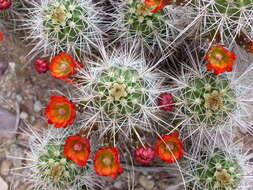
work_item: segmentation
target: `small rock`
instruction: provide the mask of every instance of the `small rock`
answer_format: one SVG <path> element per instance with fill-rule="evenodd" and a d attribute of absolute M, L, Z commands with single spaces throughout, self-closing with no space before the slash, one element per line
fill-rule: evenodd
<path fill-rule="evenodd" d="M 21 112 L 20 117 L 21 119 L 26 120 L 28 119 L 28 114 L 25 112 Z"/>
<path fill-rule="evenodd" d="M 46 121 L 42 120 L 37 120 L 35 124 L 33 125 L 33 129 L 34 129 L 38 131 L 45 131 L 43 130 L 48 129 L 48 123 Z"/>
<path fill-rule="evenodd" d="M 0 77 L 4 74 L 8 67 L 8 63 L 3 61 L 1 61 L 0 64 Z"/>
<path fill-rule="evenodd" d="M 139 181 L 139 182 L 143 188 L 144 187 L 146 190 L 150 190 L 153 189 L 153 188 L 155 184 L 155 182 L 153 180 L 149 179 L 148 178 L 144 176 L 140 176 Z"/>
<path fill-rule="evenodd" d="M 113 186 L 118 189 L 122 189 L 122 182 L 120 181 L 116 181 L 118 182 L 115 182 Z"/>
<path fill-rule="evenodd" d="M 9 174 L 12 163 L 10 160 L 5 160 L 3 161 L 2 161 L 0 169 L 0 174 L 4 176 L 7 176 Z"/>
<path fill-rule="evenodd" d="M 19 186 L 16 190 L 27 190 L 27 185 L 25 184 L 23 184 Z"/>
<path fill-rule="evenodd" d="M 17 126 L 16 121 L 17 123 L 15 115 L 10 112 L 9 111 L 5 109 L 0 107 L 0 136 L 5 137 L 9 137 L 11 133 L 13 136 L 16 132 L 18 125 Z"/>
<path fill-rule="evenodd" d="M 4 179 L 0 177 L 0 186 L 1 190 L 8 190 L 8 184 L 3 180 Z"/>
<path fill-rule="evenodd" d="M 34 111 L 36 112 L 40 112 L 42 109 L 42 105 L 40 101 L 35 101 L 34 106 Z"/>
<path fill-rule="evenodd" d="M 16 63 L 12 62 L 9 62 L 9 65 L 12 73 L 13 72 L 14 74 L 16 67 Z"/>
<path fill-rule="evenodd" d="M 146 190 L 142 187 L 138 187 L 140 188 L 136 188 L 135 190 Z"/>
<path fill-rule="evenodd" d="M 23 100 L 22 96 L 18 94 L 17 96 L 16 94 L 16 98 L 18 102 L 21 102 Z"/>

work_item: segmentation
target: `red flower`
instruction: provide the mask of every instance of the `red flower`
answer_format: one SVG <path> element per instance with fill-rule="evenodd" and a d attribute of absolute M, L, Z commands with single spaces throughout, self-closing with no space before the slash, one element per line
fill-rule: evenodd
<path fill-rule="evenodd" d="M 152 162 L 154 160 L 155 156 L 155 152 L 153 148 L 153 147 L 146 145 L 145 147 L 141 147 L 137 148 L 136 149 L 134 153 L 134 157 L 136 161 L 142 164 L 148 164 Z"/>
<path fill-rule="evenodd" d="M 95 154 L 94 159 L 94 163 L 96 172 L 98 175 L 111 176 L 112 178 L 116 178 L 118 174 L 123 172 L 123 168 L 120 166 L 119 151 L 117 148 L 113 147 L 112 148 L 106 147 L 101 147 Z"/>
<path fill-rule="evenodd" d="M 220 45 L 214 45 L 216 46 L 212 46 L 210 50 L 208 52 L 206 57 L 205 57 L 208 62 L 207 66 L 207 70 L 209 71 L 213 71 L 215 75 L 216 74 L 222 73 L 228 71 L 226 72 L 231 72 L 233 67 L 234 61 L 236 60 L 236 56 L 235 53 L 224 48 L 224 46 Z"/>
<path fill-rule="evenodd" d="M 252 53 L 253 53 L 253 41 L 249 42 L 248 46 L 249 48 L 249 52 Z"/>
<path fill-rule="evenodd" d="M 160 107 L 160 109 L 172 111 L 173 109 L 174 106 L 175 108 L 173 96 L 169 93 L 163 93 L 159 95 L 158 100 L 158 104 Z"/>
<path fill-rule="evenodd" d="M 65 139 L 66 142 L 64 146 L 64 153 L 65 157 L 69 160 L 71 160 L 80 166 L 85 166 L 90 154 L 90 145 L 88 140 L 78 135 L 74 135 L 76 136 L 70 136 Z"/>
<path fill-rule="evenodd" d="M 55 128 L 58 128 L 65 127 L 70 124 L 72 124 L 75 118 L 76 114 L 75 107 L 74 103 L 63 96 L 51 96 L 50 99 L 50 101 L 45 110 L 45 114 L 48 119 L 48 123 L 51 124 L 55 124 Z"/>
<path fill-rule="evenodd" d="M 69 77 L 75 73 L 75 68 L 77 63 L 72 56 L 65 52 L 61 52 L 52 59 L 50 64 L 49 66 L 50 72 L 51 70 L 51 75 L 56 78 L 63 79 L 65 79 Z"/>
<path fill-rule="evenodd" d="M 174 133 L 169 134 L 162 137 L 157 140 L 155 145 L 155 149 L 156 153 L 160 158 L 169 163 L 173 163 L 174 162 L 182 157 L 183 157 L 184 153 L 183 149 L 183 145 L 182 141 L 177 137 L 179 137 L 179 133 L 178 132 L 174 132 Z"/>
<path fill-rule="evenodd" d="M 11 0 L 0 0 L 0 10 L 2 10 L 7 9 L 11 6 L 12 2 Z"/>
<path fill-rule="evenodd" d="M 33 62 L 35 68 L 38 73 L 46 73 L 48 70 L 48 66 L 49 64 L 46 59 L 41 58 L 37 58 L 34 62 L 34 64 Z"/>
<path fill-rule="evenodd" d="M 165 3 L 166 0 L 145 0 L 145 1 L 144 3 L 148 6 L 152 8 L 152 10 L 150 10 L 150 12 L 154 12 L 153 13 L 163 9 L 166 5 L 166 1 Z"/>
<path fill-rule="evenodd" d="M 3 34 L 4 33 L 0 32 L 0 41 L 4 40 L 3 39 Z"/>

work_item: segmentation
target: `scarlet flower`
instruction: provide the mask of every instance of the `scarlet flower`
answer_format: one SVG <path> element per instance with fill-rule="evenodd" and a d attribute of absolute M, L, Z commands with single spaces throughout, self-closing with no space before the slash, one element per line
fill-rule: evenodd
<path fill-rule="evenodd" d="M 206 57 L 204 58 L 208 61 L 207 68 L 208 71 L 213 71 L 215 75 L 216 74 L 218 74 L 228 71 L 226 72 L 231 72 L 233 68 L 234 61 L 236 60 L 236 56 L 234 52 L 228 50 L 221 45 L 215 45 L 211 47 L 211 48 L 208 52 Z"/>
<path fill-rule="evenodd" d="M 70 136 L 65 139 L 66 142 L 64 146 L 64 153 L 65 157 L 69 160 L 71 160 L 75 163 L 80 166 L 85 166 L 90 154 L 90 145 L 89 141 L 85 138 L 84 138 L 79 135 L 74 135 L 76 136 Z"/>
<path fill-rule="evenodd" d="M 166 0 L 145 0 L 145 1 L 144 3 L 148 6 L 152 8 L 153 9 L 149 11 L 153 13 L 163 9 L 166 5 Z"/>
<path fill-rule="evenodd" d="M 0 10 L 4 10 L 9 8 L 11 6 L 12 2 L 11 0 L 0 0 Z"/>
<path fill-rule="evenodd" d="M 94 163 L 96 172 L 98 175 L 111 176 L 112 178 L 116 178 L 118 174 L 123 172 L 123 168 L 120 165 L 119 152 L 118 148 L 114 147 L 110 148 L 111 147 L 101 147 L 95 154 L 94 159 Z"/>
<path fill-rule="evenodd" d="M 3 39 L 3 34 L 4 33 L 0 32 L 0 41 L 4 40 Z"/>
<path fill-rule="evenodd" d="M 69 77 L 75 73 L 75 70 L 77 62 L 74 59 L 71 55 L 65 52 L 62 52 L 60 53 L 54 57 L 53 57 L 49 66 L 49 70 L 51 71 L 51 75 L 56 78 L 63 79 L 65 79 Z"/>
<path fill-rule="evenodd" d="M 155 150 L 157 155 L 163 160 L 169 163 L 172 163 L 184 156 L 183 146 L 183 142 L 177 137 L 179 137 L 179 133 L 178 132 L 174 132 L 174 133 L 169 134 L 162 137 L 157 140 L 155 144 Z"/>
<path fill-rule="evenodd" d="M 76 108 L 74 103 L 63 96 L 51 96 L 50 99 L 50 101 L 47 106 L 45 110 L 45 114 L 48 119 L 48 123 L 51 124 L 55 124 L 55 128 L 68 127 L 66 126 L 72 124 L 76 116 L 76 112 L 75 110 Z"/>
<path fill-rule="evenodd" d="M 163 93 L 159 95 L 158 100 L 158 104 L 160 107 L 160 109 L 172 111 L 173 109 L 174 106 L 175 108 L 173 96 L 169 93 Z"/>
<path fill-rule="evenodd" d="M 154 159 L 155 155 L 155 151 L 154 151 L 153 147 L 147 145 L 144 147 L 140 147 L 136 148 L 135 152 L 134 153 L 134 157 L 136 161 L 142 164 L 147 164 L 151 163 Z"/>
<path fill-rule="evenodd" d="M 248 47 L 249 45 L 249 52 L 252 53 L 253 53 L 253 41 L 249 42 Z"/>

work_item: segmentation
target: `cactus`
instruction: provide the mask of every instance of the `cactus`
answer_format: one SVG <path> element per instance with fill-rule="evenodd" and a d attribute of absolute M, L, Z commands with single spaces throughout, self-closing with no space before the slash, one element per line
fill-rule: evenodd
<path fill-rule="evenodd" d="M 157 70 L 151 71 L 146 62 L 142 54 L 138 56 L 133 55 L 133 50 L 123 52 L 121 51 L 111 51 L 108 53 L 101 49 L 101 58 L 95 62 L 91 61 L 86 62 L 88 66 L 79 70 L 76 76 L 77 79 L 74 83 L 77 88 L 75 95 L 73 97 L 73 101 L 81 107 L 81 112 L 83 112 L 83 127 L 88 129 L 96 126 L 102 136 L 111 133 L 115 141 L 116 134 L 120 134 L 131 139 L 131 134 L 136 132 L 138 138 L 138 129 L 151 132 L 155 132 L 156 129 L 151 125 L 151 119 L 158 123 L 161 119 L 154 114 L 158 111 L 157 101 L 160 93 L 167 90 L 167 86 L 163 86 L 163 74 Z"/>
<path fill-rule="evenodd" d="M 150 12 L 149 6 L 145 5 L 144 1 L 134 0 L 121 1 L 111 1 L 116 10 L 112 15 L 114 21 L 112 25 L 112 29 L 115 30 L 115 36 L 117 40 L 122 40 L 129 42 L 136 40 L 141 43 L 139 44 L 147 50 L 149 50 L 152 54 L 156 47 L 163 53 L 166 51 L 166 48 L 169 43 L 172 42 L 179 31 L 176 26 L 177 19 L 177 15 L 175 14 L 175 10 L 170 7 L 165 8 L 156 12 Z M 177 13 L 180 14 L 180 10 L 177 10 Z"/>
<path fill-rule="evenodd" d="M 184 99 L 187 107 L 185 110 L 185 114 L 186 114 L 193 118 L 197 121 L 202 122 L 213 125 L 221 124 L 229 119 L 229 115 L 236 109 L 236 93 L 229 83 L 228 79 L 226 77 L 209 73 L 204 73 L 202 77 L 190 79 L 186 88 L 182 90 L 182 95 L 178 98 Z"/>
<path fill-rule="evenodd" d="M 69 160 L 63 155 L 63 151 L 64 139 L 69 136 L 72 132 L 68 129 L 64 130 L 50 129 L 42 138 L 37 136 L 37 139 L 32 139 L 30 144 L 31 152 L 28 153 L 26 159 L 32 161 L 26 166 L 31 169 L 28 172 L 31 174 L 27 176 L 27 180 L 34 182 L 34 188 L 43 190 L 50 189 L 54 190 L 63 189 L 71 189 L 76 190 L 81 188 L 88 189 L 93 189 L 98 183 L 97 179 L 95 179 L 94 173 L 92 169 L 92 162 L 88 161 L 87 165 L 85 167 L 81 167 L 77 165 L 73 162 Z"/>
<path fill-rule="evenodd" d="M 91 48 L 96 46 L 95 42 L 101 33 L 99 28 L 101 21 L 101 17 L 98 17 L 98 12 L 95 8 L 95 4 L 93 4 L 91 0 L 84 1 L 80 0 L 49 0 L 38 2 L 34 0 L 29 2 L 33 8 L 27 8 L 28 13 L 29 11 L 28 17 L 24 19 L 25 24 L 23 26 L 25 30 L 29 30 L 30 32 L 29 36 L 27 36 L 27 40 L 32 40 L 36 45 L 31 52 L 37 54 L 42 52 L 47 55 L 54 55 L 62 51 L 67 51 L 73 53 L 76 57 L 80 57 L 80 51 L 85 53 L 90 52 Z"/>
<path fill-rule="evenodd" d="M 25 4 L 23 0 L 13 0 L 15 1 L 11 1 L 11 5 L 7 9 L 1 10 L 0 11 L 0 18 L 1 20 L 9 30 L 13 32 L 17 32 L 18 29 L 19 31 L 19 27 L 22 23 L 21 20 L 23 19 L 24 13 L 23 9 L 25 6 Z"/>
<path fill-rule="evenodd" d="M 193 151 L 195 155 L 199 150 L 199 146 L 205 141 L 211 141 L 210 138 L 213 135 L 225 138 L 233 134 L 236 134 L 238 129 L 242 131 L 251 131 L 252 129 L 249 118 L 251 117 L 250 111 L 252 106 L 251 90 L 252 76 L 251 78 L 253 66 L 250 66 L 246 69 L 242 69 L 237 65 L 246 64 L 245 60 L 238 54 L 236 63 L 233 66 L 233 70 L 230 72 L 226 72 L 218 75 L 207 71 L 206 67 L 207 63 L 204 59 L 193 56 L 196 55 L 198 50 L 190 51 L 188 46 L 184 50 L 188 57 L 182 70 L 176 76 L 172 75 L 171 78 L 174 82 L 173 86 L 171 90 L 176 102 L 176 107 L 174 125 L 184 133 L 186 139 L 191 138 Z"/>
<path fill-rule="evenodd" d="M 234 147 L 231 146 L 226 149 L 221 149 L 216 147 L 209 151 L 202 151 L 201 155 L 196 159 L 189 159 L 184 163 L 186 167 L 184 172 L 185 176 L 186 184 L 185 184 L 187 189 L 201 190 L 206 189 L 232 190 L 247 190 L 250 185 L 248 180 L 246 176 L 251 175 L 252 165 L 248 160 L 253 156 L 248 154 L 243 154 L 241 149 L 237 149 L 233 153 Z"/>
<path fill-rule="evenodd" d="M 201 36 L 204 37 L 209 37 L 212 41 L 219 42 L 223 44 L 231 45 L 233 42 L 237 41 L 241 45 L 245 46 L 248 44 L 242 43 L 241 37 L 245 38 L 244 41 L 251 41 L 253 36 L 249 33 L 252 31 L 253 23 L 252 11 L 253 7 L 253 1 L 251 0 L 234 1 L 220 0 L 211 0 L 213 1 L 205 0 L 191 0 L 191 6 L 188 2 L 187 6 L 191 7 L 194 14 L 200 16 L 200 19 L 197 19 L 201 24 L 198 23 Z"/>

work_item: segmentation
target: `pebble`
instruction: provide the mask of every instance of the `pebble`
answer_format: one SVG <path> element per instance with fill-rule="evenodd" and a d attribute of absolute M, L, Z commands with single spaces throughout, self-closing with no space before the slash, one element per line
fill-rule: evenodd
<path fill-rule="evenodd" d="M 116 188 L 121 189 L 122 189 L 122 182 L 120 181 L 116 181 L 118 182 L 115 182 L 113 186 Z"/>
<path fill-rule="evenodd" d="M 10 112 L 6 109 L 0 107 L 0 136 L 9 137 L 10 135 L 14 135 L 15 134 L 17 129 L 16 120 L 16 116 Z"/>
<path fill-rule="evenodd" d="M 19 95 L 16 95 L 16 98 L 18 102 L 22 102 L 23 99 L 21 95 L 17 94 Z"/>
<path fill-rule="evenodd" d="M 0 66 L 0 77 L 4 74 L 8 67 L 8 65 L 5 61 L 4 63 L 1 59 Z"/>
<path fill-rule="evenodd" d="M 144 176 L 140 176 L 139 181 L 139 182 L 141 185 L 143 187 L 147 190 L 152 190 L 155 184 L 155 182 L 153 180 L 149 179 L 148 178 Z"/>
<path fill-rule="evenodd" d="M 8 184 L 4 181 L 2 177 L 0 177 L 0 186 L 1 190 L 8 190 Z"/>
<path fill-rule="evenodd" d="M 9 62 L 9 66 L 11 70 L 11 72 L 13 72 L 14 74 L 16 67 L 16 63 L 13 62 Z"/>
<path fill-rule="evenodd" d="M 34 111 L 36 112 L 40 112 L 42 109 L 42 105 L 40 101 L 35 101 L 34 106 Z"/>
<path fill-rule="evenodd" d="M 2 161 L 0 169 L 0 174 L 3 176 L 7 176 L 9 174 L 11 166 L 12 166 L 12 161 L 8 160 L 3 160 L 5 161 Z"/>
<path fill-rule="evenodd" d="M 25 112 L 21 112 L 20 117 L 21 119 L 26 120 L 28 119 L 28 114 Z"/>
<path fill-rule="evenodd" d="M 17 189 L 18 190 L 27 190 L 27 185 L 25 184 L 20 185 Z"/>

